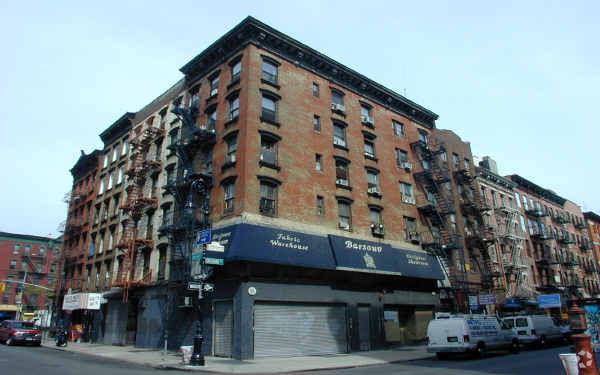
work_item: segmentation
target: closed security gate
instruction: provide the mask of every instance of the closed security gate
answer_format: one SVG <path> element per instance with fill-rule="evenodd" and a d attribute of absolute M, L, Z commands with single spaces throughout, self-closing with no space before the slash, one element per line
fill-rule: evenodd
<path fill-rule="evenodd" d="M 359 327 L 360 351 L 366 351 L 370 350 L 370 319 L 369 306 L 359 306 L 358 309 Z"/>
<path fill-rule="evenodd" d="M 232 357 L 232 343 L 233 321 L 233 305 L 232 301 L 217 301 L 214 305 L 215 322 L 214 341 L 214 356 Z"/>
<path fill-rule="evenodd" d="M 277 356 L 296 356 L 347 353 L 346 307 L 342 305 L 281 303 L 262 303 L 256 302 L 254 310 L 254 357 Z"/>

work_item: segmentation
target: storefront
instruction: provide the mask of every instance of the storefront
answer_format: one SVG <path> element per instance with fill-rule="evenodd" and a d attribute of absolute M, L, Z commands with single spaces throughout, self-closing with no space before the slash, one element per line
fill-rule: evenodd
<path fill-rule="evenodd" d="M 92 342 L 96 342 L 99 335 L 102 336 L 102 328 L 103 322 L 101 318 L 102 314 L 101 307 L 105 301 L 100 293 L 75 293 L 65 295 L 63 299 L 62 312 L 63 310 L 63 317 L 58 325 L 61 325 L 70 332 L 70 340 L 75 341 Z"/>

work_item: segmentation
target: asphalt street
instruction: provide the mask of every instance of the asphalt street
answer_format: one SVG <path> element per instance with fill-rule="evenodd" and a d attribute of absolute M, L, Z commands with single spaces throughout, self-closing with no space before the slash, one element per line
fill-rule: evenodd
<path fill-rule="evenodd" d="M 473 359 L 462 357 L 458 357 L 442 361 L 435 358 L 377 366 L 360 367 L 348 369 L 306 372 L 302 374 L 340 375 L 361 374 L 373 374 L 377 375 L 392 374 L 408 374 L 423 375 L 427 374 L 464 375 L 499 374 L 513 375 L 526 374 L 561 375 L 565 374 L 557 354 L 569 352 L 567 346 L 538 350 L 525 350 L 518 354 L 490 353 L 483 359 Z M 32 375 L 126 375 L 175 373 L 171 370 L 161 370 L 120 362 L 41 347 L 32 347 L 0 345 L 0 375 L 19 375 L 23 374 Z M 191 372 L 198 374 L 203 372 Z"/>

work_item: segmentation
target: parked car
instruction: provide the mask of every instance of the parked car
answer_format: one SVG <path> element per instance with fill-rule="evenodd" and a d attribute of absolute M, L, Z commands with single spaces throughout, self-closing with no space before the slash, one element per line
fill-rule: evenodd
<path fill-rule="evenodd" d="M 491 350 L 506 349 L 513 353 L 518 353 L 520 349 L 520 344 L 517 335 L 506 325 L 496 317 L 481 315 L 456 315 L 444 316 L 440 315 L 435 319 L 429 322 L 427 330 L 428 352 L 433 353 L 440 359 L 446 359 L 450 353 L 472 353 L 478 357 L 483 357 L 487 350 Z"/>
<path fill-rule="evenodd" d="M 0 325 L 0 340 L 8 345 L 13 345 L 19 343 L 35 345 L 39 346 L 41 343 L 42 332 L 37 328 L 33 322 L 23 321 L 5 320 Z"/>
<path fill-rule="evenodd" d="M 544 347 L 551 341 L 563 341 L 565 338 L 565 330 L 555 324 L 554 320 L 550 316 L 540 315 L 524 315 L 522 316 L 506 317 L 503 319 L 506 324 L 511 327 L 518 337 L 520 342 L 531 345 L 534 344 Z"/>

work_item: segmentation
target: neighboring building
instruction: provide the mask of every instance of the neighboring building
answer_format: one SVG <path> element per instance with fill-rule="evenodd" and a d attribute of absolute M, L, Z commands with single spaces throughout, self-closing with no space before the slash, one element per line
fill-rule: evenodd
<path fill-rule="evenodd" d="M 539 294 L 554 293 L 561 293 L 564 301 L 574 296 L 581 297 L 591 297 L 593 290 L 592 281 L 596 280 L 595 271 L 588 265 L 593 264 L 593 256 L 590 246 L 584 245 L 589 243 L 582 212 L 577 205 L 559 196 L 550 190 L 543 188 L 518 175 L 512 175 L 507 177 L 516 184 L 515 191 L 516 202 L 523 216 L 522 227 L 527 233 L 525 242 L 524 263 L 529 267 L 521 272 L 522 284 L 535 284 Z"/>
<path fill-rule="evenodd" d="M 437 115 L 254 19 L 249 17 L 182 68 L 185 78 L 139 112 L 123 118 L 101 135 L 109 163 L 100 168 L 94 205 L 100 219 L 90 230 L 94 253 L 86 252 L 83 290 L 102 292 L 107 301 L 93 318 L 97 329 L 89 336 L 109 344 L 134 344 L 143 347 L 163 347 L 175 348 L 193 342 L 197 307 L 203 310 L 204 353 L 243 359 L 264 356 L 336 353 L 381 348 L 390 343 L 415 343 L 424 341 L 426 325 L 439 307 L 438 282 L 445 277 L 436 259 L 422 249 L 431 238 L 440 249 L 443 241 L 434 237 L 416 205 L 417 180 L 427 174 L 420 163 Z M 215 239 L 225 246 L 225 253 L 208 252 L 207 256 L 224 260 L 224 265 L 212 268 L 214 292 L 205 294 L 200 304 L 188 284 L 194 275 L 191 262 L 197 231 L 210 225 Z M 110 157 L 127 136 L 131 145 L 123 187 L 106 187 L 124 159 Z M 111 214 L 118 190 L 121 212 L 113 221 Z M 110 247 L 110 236 L 121 223 L 121 229 Z"/>
<path fill-rule="evenodd" d="M 592 265 L 588 265 L 589 270 L 594 272 L 596 280 L 592 281 L 591 290 L 593 296 L 598 298 L 600 294 L 600 274 L 597 272 L 600 268 L 600 215 L 590 211 L 584 213 L 584 218 L 587 225 L 588 235 L 589 242 L 583 241 L 581 245 L 583 249 L 592 248 L 594 258 L 594 262 Z"/>
<path fill-rule="evenodd" d="M 59 256 L 62 244 L 62 237 L 55 238 L 0 232 L 0 282 L 5 284 L 4 293 L 0 294 L 0 320 L 12 318 L 33 318 L 34 314 L 40 311 L 52 311 L 51 297 L 57 281 L 59 266 Z M 45 288 L 37 288 L 33 285 L 38 285 Z"/>

